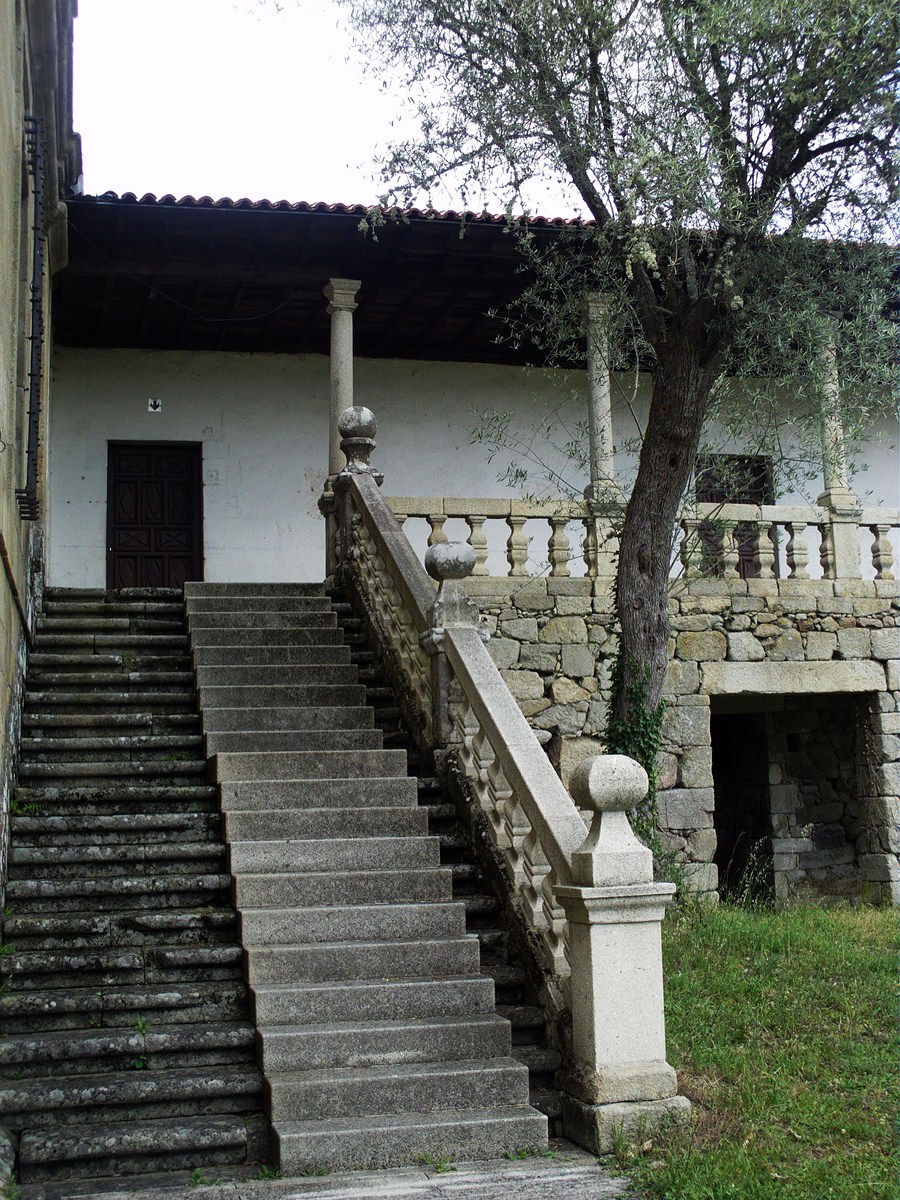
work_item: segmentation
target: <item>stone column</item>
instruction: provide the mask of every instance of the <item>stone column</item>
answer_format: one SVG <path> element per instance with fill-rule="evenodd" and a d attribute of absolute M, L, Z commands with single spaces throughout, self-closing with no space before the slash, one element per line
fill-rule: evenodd
<path fill-rule="evenodd" d="M 690 1103 L 676 1094 L 675 1072 L 665 1059 L 661 925 L 665 908 L 674 894 L 674 884 L 652 882 L 652 853 L 635 838 L 626 814 L 646 796 L 649 781 L 642 767 L 623 755 L 602 755 L 583 760 L 573 772 L 569 788 L 578 807 L 595 812 L 588 837 L 572 859 L 572 884 L 554 889 L 567 917 L 572 1017 L 572 1061 L 566 1072 L 563 1117 L 566 1135 L 597 1154 L 611 1154 L 620 1136 L 632 1142 L 652 1135 L 655 1129 L 689 1120 Z"/>
<path fill-rule="evenodd" d="M 843 428 L 840 415 L 840 386 L 835 343 L 830 339 L 821 351 L 823 381 L 821 435 L 825 489 L 816 502 L 830 510 L 830 520 L 821 556 L 826 577 L 855 579 L 860 577 L 860 559 L 858 533 L 861 510 L 859 499 L 850 487 Z"/>
<path fill-rule="evenodd" d="M 585 315 L 587 357 L 589 459 L 590 483 L 584 494 L 590 505 L 596 543 L 589 546 L 595 563 L 589 563 L 589 571 L 593 577 L 609 581 L 615 576 L 618 545 L 612 526 L 610 509 L 619 505 L 623 499 L 615 477 L 615 470 L 610 389 L 609 298 L 597 292 L 586 296 Z"/>
<path fill-rule="evenodd" d="M 342 413 L 353 406 L 353 313 L 357 307 L 355 298 L 362 281 L 332 278 L 324 287 L 323 293 L 329 302 L 327 312 L 331 316 L 330 371 L 329 459 L 328 474 L 330 484 L 343 467 L 338 424 Z"/>

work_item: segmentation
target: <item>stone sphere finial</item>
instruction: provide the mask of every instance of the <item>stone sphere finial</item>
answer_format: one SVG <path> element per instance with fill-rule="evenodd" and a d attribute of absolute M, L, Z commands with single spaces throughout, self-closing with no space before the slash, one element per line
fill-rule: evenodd
<path fill-rule="evenodd" d="M 570 777 L 570 791 L 578 807 L 602 813 L 611 812 L 629 812 L 642 802 L 649 791 L 649 779 L 643 767 L 633 759 L 625 755 L 613 754 L 591 756 L 578 764 Z"/>
<path fill-rule="evenodd" d="M 338 422 L 338 429 L 343 439 L 358 438 L 374 439 L 377 429 L 376 418 L 371 410 L 363 406 L 354 406 L 346 409 L 340 415 Z"/>
<path fill-rule="evenodd" d="M 340 448 L 346 459 L 346 465 L 341 474 L 367 474 L 372 476 L 379 485 L 383 481 L 383 475 L 370 464 L 370 458 L 376 446 L 374 437 L 377 427 L 375 416 L 368 408 L 361 406 L 354 406 L 344 410 L 338 420 L 338 430 L 341 437 Z"/>
<path fill-rule="evenodd" d="M 456 580 L 466 578 L 472 574 L 476 562 L 474 549 L 466 542 L 448 542 L 431 545 L 426 552 L 424 560 L 425 568 L 430 577 L 441 583 L 447 580 Z"/>

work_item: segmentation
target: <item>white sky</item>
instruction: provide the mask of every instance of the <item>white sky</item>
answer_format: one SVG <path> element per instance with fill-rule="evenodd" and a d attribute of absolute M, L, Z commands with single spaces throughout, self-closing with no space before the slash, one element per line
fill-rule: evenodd
<path fill-rule="evenodd" d="M 366 78 L 352 54 L 340 17 L 331 0 L 287 0 L 281 11 L 249 0 L 80 0 L 75 25 L 75 128 L 83 137 L 85 192 L 145 192 L 318 201 L 373 202 L 381 190 L 372 161 L 374 142 L 389 133 L 395 106 L 374 79 Z"/>
<path fill-rule="evenodd" d="M 404 106 L 371 75 L 353 49 L 341 13 L 331 0 L 79 0 L 75 31 L 75 127 L 83 139 L 85 191 L 91 195 L 107 191 L 261 199 L 373 204 L 385 189 L 372 162 L 377 148 L 395 135 Z M 547 215 L 571 215 L 573 209 L 548 193 L 532 201 L 532 208 Z M 438 206 L 461 207 L 458 196 L 435 196 Z"/>

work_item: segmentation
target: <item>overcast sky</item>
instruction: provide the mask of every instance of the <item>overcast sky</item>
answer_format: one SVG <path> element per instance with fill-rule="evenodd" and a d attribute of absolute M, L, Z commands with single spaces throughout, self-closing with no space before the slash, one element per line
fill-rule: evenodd
<path fill-rule="evenodd" d="M 79 0 L 75 31 L 75 124 L 83 139 L 85 192 L 126 191 L 318 201 L 373 202 L 381 190 L 372 161 L 374 145 L 389 136 L 397 104 L 364 72 L 351 48 L 336 7 L 330 0 L 286 0 L 281 10 L 240 0 Z"/>
<path fill-rule="evenodd" d="M 353 49 L 341 14 L 332 0 L 79 0 L 75 31 L 75 126 L 83 140 L 85 192 L 96 195 L 105 191 L 260 198 L 373 204 L 384 190 L 373 162 L 374 152 L 402 127 L 404 107 L 367 69 Z M 530 207 L 547 215 L 571 215 L 573 210 L 555 195 L 535 193 Z M 439 207 L 460 207 L 459 198 L 449 194 L 434 197 Z M 416 128 L 407 114 L 406 130 Z"/>

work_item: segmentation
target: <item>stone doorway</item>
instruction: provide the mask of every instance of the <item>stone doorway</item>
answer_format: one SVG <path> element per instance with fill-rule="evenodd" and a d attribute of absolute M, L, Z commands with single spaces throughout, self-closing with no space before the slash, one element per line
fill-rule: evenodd
<path fill-rule="evenodd" d="M 723 899 L 740 895 L 761 898 L 772 893 L 774 885 L 771 836 L 771 819 L 769 785 L 769 756 L 766 713 L 746 712 L 738 714 L 711 715 L 710 726 L 715 804 L 714 820 L 717 842 L 714 860 L 718 870 L 720 893 Z"/>

